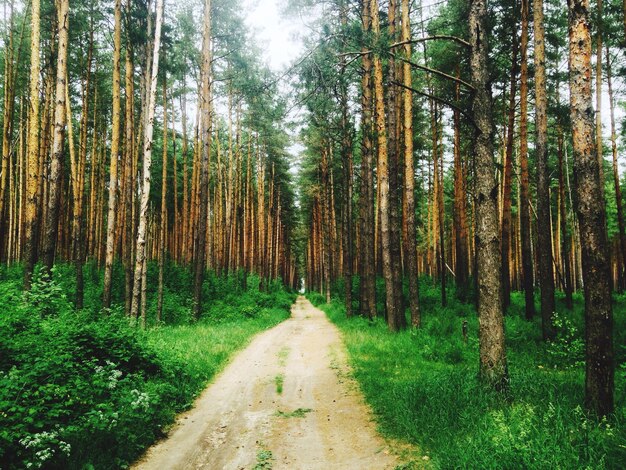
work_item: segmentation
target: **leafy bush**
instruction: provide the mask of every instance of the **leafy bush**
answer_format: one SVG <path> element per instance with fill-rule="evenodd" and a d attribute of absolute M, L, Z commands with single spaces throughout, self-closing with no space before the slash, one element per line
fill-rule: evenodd
<path fill-rule="evenodd" d="M 72 267 L 62 265 L 53 270 L 53 281 L 44 280 L 36 273 L 31 291 L 25 295 L 21 291 L 21 272 L 20 268 L 0 269 L 0 377 L 0 460 L 3 469 L 32 468 L 68 469 L 77 468 L 125 468 L 149 445 L 163 434 L 163 427 L 171 423 L 176 413 L 188 406 L 234 351 L 244 345 L 251 335 L 286 318 L 293 295 L 275 287 L 273 293 L 258 295 L 252 290 L 240 290 L 240 295 L 226 295 L 240 281 L 233 279 L 210 278 L 211 288 L 233 304 L 214 299 L 205 303 L 206 311 L 202 322 L 190 326 L 164 327 L 143 331 L 131 326 L 120 304 L 114 305 L 109 315 L 103 316 L 96 307 L 99 287 L 86 283 L 86 309 L 76 312 L 70 299 L 73 295 Z M 175 291 L 165 285 L 163 321 L 172 324 L 185 324 L 191 317 L 189 289 Z M 174 267 L 173 285 L 185 282 L 184 269 Z M 154 317 L 155 289 L 151 289 L 148 300 L 151 322 Z M 90 278 L 101 280 L 100 272 L 87 265 Z M 119 296 L 124 274 L 118 270 L 116 281 Z"/>
<path fill-rule="evenodd" d="M 585 344 L 581 334 L 572 321 L 562 314 L 555 313 L 553 317 L 553 323 L 557 333 L 556 338 L 548 344 L 548 352 L 551 357 L 553 364 L 557 367 L 569 368 L 570 367 L 579 367 L 584 365 Z"/>

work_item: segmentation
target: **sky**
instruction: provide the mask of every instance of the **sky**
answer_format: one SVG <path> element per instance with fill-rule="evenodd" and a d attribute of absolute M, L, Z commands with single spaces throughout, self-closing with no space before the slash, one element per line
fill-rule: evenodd
<path fill-rule="evenodd" d="M 279 5 L 284 5 L 287 0 L 244 0 L 245 10 L 249 12 L 246 16 L 246 23 L 252 31 L 258 45 L 263 51 L 265 62 L 273 71 L 282 71 L 298 57 L 303 51 L 301 36 L 305 27 L 304 22 L 298 18 L 286 18 L 281 14 Z"/>
<path fill-rule="evenodd" d="M 304 53 L 305 49 L 302 40 L 309 32 L 305 21 L 298 17 L 286 17 L 280 12 L 287 0 L 244 0 L 244 10 L 249 12 L 246 16 L 245 21 L 262 53 L 264 62 L 275 72 L 280 74 L 286 70 Z M 291 145 L 286 149 L 291 156 L 290 168 L 293 175 L 297 174 L 300 165 L 301 155 L 304 148 L 298 141 L 297 131 L 289 131 L 292 137 Z M 299 112 L 296 108 L 287 119 L 292 118 Z M 281 84 L 286 87 L 285 83 Z"/>

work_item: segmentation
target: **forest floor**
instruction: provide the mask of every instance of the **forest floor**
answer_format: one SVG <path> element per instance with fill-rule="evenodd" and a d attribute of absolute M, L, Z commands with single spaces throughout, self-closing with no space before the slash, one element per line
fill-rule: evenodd
<path fill-rule="evenodd" d="M 329 322 L 325 314 L 303 297 L 299 297 L 293 307 L 290 319 L 256 337 L 247 348 L 238 354 L 197 400 L 192 410 L 179 416 L 168 437 L 148 450 L 133 468 L 140 469 L 184 468 L 237 469 L 393 469 L 398 463 L 387 444 L 376 432 L 376 426 L 357 386 L 350 376 L 344 346 L 337 328 Z"/>

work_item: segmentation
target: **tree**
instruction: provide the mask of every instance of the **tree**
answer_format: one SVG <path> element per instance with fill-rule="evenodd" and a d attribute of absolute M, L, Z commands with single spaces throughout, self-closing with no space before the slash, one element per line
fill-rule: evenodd
<path fill-rule="evenodd" d="M 146 247 L 148 216 L 148 207 L 150 194 L 153 132 L 159 59 L 159 52 L 161 41 L 161 31 L 163 20 L 164 0 L 157 0 L 153 52 L 152 56 L 151 75 L 149 79 L 147 99 L 144 105 L 147 119 L 143 142 L 143 167 L 142 188 L 139 215 L 139 225 L 137 231 L 135 269 L 134 269 L 133 296 L 131 306 L 131 318 L 138 319 L 139 309 L 143 299 L 145 299 L 145 290 L 142 296 L 142 288 L 145 289 Z M 145 326 L 145 317 L 142 315 L 142 325 Z"/>
<path fill-rule="evenodd" d="M 367 46 L 365 43 L 362 47 L 363 52 L 362 61 L 361 86 L 361 176 L 360 199 L 360 247 L 359 251 L 361 284 L 360 295 L 360 312 L 364 317 L 372 318 L 376 316 L 375 261 L 373 172 L 373 144 L 372 137 L 373 131 L 372 108 L 373 103 L 372 92 L 372 59 L 367 50 Z M 362 0 L 362 29 L 365 37 L 371 29 L 371 0 Z"/>
<path fill-rule="evenodd" d="M 539 229 L 538 234 L 538 251 L 541 298 L 542 329 L 544 340 L 550 340 L 554 338 L 555 334 L 552 318 L 555 311 L 554 282 L 551 230 L 549 177 L 547 143 L 547 107 L 545 57 L 545 38 L 543 15 L 543 0 L 533 0 L 533 5 L 535 60 L 535 89 L 536 111 L 536 143 L 537 185 L 537 216 Z"/>
<path fill-rule="evenodd" d="M 521 58 L 520 75 L 520 158 L 520 229 L 523 285 L 525 294 L 525 315 L 527 320 L 531 320 L 535 316 L 534 293 L 534 277 L 531 246 L 530 199 L 528 162 L 528 55 L 527 51 L 528 45 L 528 26 L 529 0 L 521 0 L 521 19 L 522 27 L 520 49 Z"/>
<path fill-rule="evenodd" d="M 406 326 L 406 319 L 401 305 L 398 304 L 398 294 L 397 287 L 394 281 L 398 274 L 393 272 L 392 248 L 391 231 L 392 230 L 390 216 L 391 206 L 394 202 L 390 197 L 389 176 L 389 166 L 387 130 L 384 96 L 382 59 L 379 51 L 374 51 L 373 66 L 377 140 L 378 146 L 378 173 L 380 188 L 380 220 L 382 239 L 382 255 L 383 273 L 386 289 L 386 306 L 387 320 L 390 330 L 395 331 L 402 329 Z M 375 42 L 380 43 L 381 34 L 378 6 L 378 0 L 371 0 L 371 12 L 372 30 Z"/>
<path fill-rule="evenodd" d="M 202 63 L 200 104 L 201 120 L 201 154 L 200 177 L 199 224 L 196 236 L 196 251 L 194 259 L 194 297 L 193 312 L 196 319 L 200 316 L 202 309 L 202 283 L 204 278 L 206 237 L 206 223 L 208 208 L 209 159 L 210 159 L 211 137 L 211 55 L 211 0 L 205 0 L 203 25 L 204 23 L 202 50 Z"/>
<path fill-rule="evenodd" d="M 115 244 L 117 212 L 118 170 L 118 163 L 120 150 L 121 130 L 120 118 L 121 114 L 121 84 L 120 64 L 121 48 L 121 0 L 115 0 L 115 8 L 114 12 L 115 20 L 113 42 L 114 46 L 113 53 L 113 71 L 112 92 L 113 98 L 112 111 L 111 152 L 110 171 L 106 241 L 106 253 L 103 296 L 103 306 L 108 309 L 111 304 L 111 287 L 113 263 L 115 252 Z"/>
<path fill-rule="evenodd" d="M 69 16 L 69 0 L 59 0 L 57 11 L 57 26 L 58 34 L 57 61 L 54 122 L 54 133 L 52 147 L 52 158 L 50 172 L 50 182 L 47 215 L 44 228 L 43 253 L 43 259 L 44 265 L 49 275 L 53 265 L 58 236 L 59 216 L 59 209 L 61 197 L 62 183 L 63 176 L 61 171 L 64 152 L 64 143 L 66 119 L 67 63 Z"/>
<path fill-rule="evenodd" d="M 32 0 L 31 9 L 31 43 L 30 74 L 30 98 L 29 119 L 30 125 L 28 129 L 28 153 L 26 178 L 25 219 L 24 225 L 25 229 L 25 238 L 24 259 L 25 263 L 24 276 L 24 286 L 26 290 L 30 289 L 34 267 L 37 259 L 38 231 L 38 221 L 37 217 L 39 168 L 39 114 L 40 109 L 39 88 L 40 59 L 39 55 L 40 29 L 40 0 Z"/>
<path fill-rule="evenodd" d="M 585 300 L 586 377 L 585 382 L 586 404 L 588 409 L 600 416 L 604 416 L 612 412 L 614 407 L 613 318 L 607 240 L 605 207 L 597 201 L 604 201 L 599 164 L 595 143 L 591 83 L 591 41 L 588 0 L 568 0 L 569 33 L 570 106 L 573 138 L 575 187 L 577 198 L 577 213 L 580 229 Z"/>
<path fill-rule="evenodd" d="M 488 47 L 486 24 L 486 2 L 482 0 L 472 0 L 470 4 L 470 14 L 469 18 L 471 53 L 470 60 L 472 84 L 475 90 L 472 105 L 472 114 L 475 125 L 474 158 L 476 185 L 476 253 L 478 268 L 478 299 L 480 362 L 480 375 L 483 381 L 501 391 L 508 389 L 508 376 L 504 337 L 504 325 L 501 298 L 501 280 L 499 272 L 501 266 L 497 203 L 498 187 L 493 174 L 492 113 L 487 69 Z"/>
<path fill-rule="evenodd" d="M 406 221 L 405 251 L 406 263 L 406 274 L 409 290 L 409 303 L 411 315 L 411 323 L 413 327 L 419 327 L 421 323 L 419 296 L 415 220 L 415 180 L 413 134 L 413 98 L 411 90 L 412 86 L 412 74 L 410 64 L 405 60 L 402 65 L 402 81 L 404 86 L 402 100 L 403 100 L 404 176 L 403 211 Z M 401 40 L 404 44 L 403 49 L 405 59 L 410 59 L 412 54 L 410 42 L 411 38 L 409 0 L 402 0 L 402 31 Z"/>

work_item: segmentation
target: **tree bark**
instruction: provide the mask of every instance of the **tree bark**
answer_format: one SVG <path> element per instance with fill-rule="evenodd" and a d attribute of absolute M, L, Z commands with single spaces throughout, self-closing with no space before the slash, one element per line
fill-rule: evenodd
<path fill-rule="evenodd" d="M 26 177 L 26 190 L 24 224 L 25 230 L 24 259 L 25 263 L 24 276 L 24 290 L 30 290 L 33 272 L 37 257 L 37 227 L 38 181 L 40 177 L 39 170 L 39 116 L 40 110 L 39 87 L 40 61 L 39 53 L 40 49 L 40 0 L 32 0 L 31 11 L 31 19 L 30 100 L 28 136 L 28 153 Z"/>
<path fill-rule="evenodd" d="M 603 201 L 599 163 L 594 138 L 591 80 L 591 42 L 588 0 L 568 0 L 569 26 L 570 105 L 573 130 L 574 172 L 577 201 L 577 212 L 580 229 L 585 300 L 586 378 L 585 383 L 586 405 L 589 410 L 601 416 L 611 413 L 614 408 L 613 319 L 607 239 L 605 206 L 598 201 Z"/>
<path fill-rule="evenodd" d="M 375 255 L 373 175 L 372 109 L 372 62 L 370 54 L 365 53 L 362 58 L 361 103 L 361 127 L 362 132 L 361 153 L 362 158 L 361 169 L 360 214 L 360 285 L 361 304 L 360 309 L 361 315 L 370 318 L 376 317 L 376 301 L 375 280 L 376 276 Z M 362 29 L 367 34 L 371 29 L 371 0 L 362 0 Z M 368 49 L 367 45 L 363 45 L 363 51 Z"/>
<path fill-rule="evenodd" d="M 382 255 L 383 275 L 386 287 L 386 299 L 387 321 L 390 330 L 395 331 L 402 329 L 405 325 L 403 323 L 404 315 L 397 303 L 397 294 L 395 290 L 391 248 L 391 236 L 390 205 L 392 201 L 390 200 L 387 129 L 384 98 L 382 59 L 378 53 L 374 53 L 373 63 L 377 138 L 378 142 L 378 174 L 380 185 L 380 197 L 379 201 L 380 213 L 380 222 L 382 242 Z M 381 38 L 378 4 L 378 0 L 371 0 L 371 7 L 372 29 L 375 40 Z"/>
<path fill-rule="evenodd" d="M 201 140 L 201 159 L 199 179 L 200 184 L 198 229 L 196 235 L 196 250 L 194 262 L 194 295 L 193 312 L 196 319 L 200 317 L 202 310 L 202 284 L 204 279 L 207 223 L 208 206 L 209 162 L 210 157 L 212 117 L 211 112 L 211 63 L 212 59 L 211 48 L 211 0 L 205 0 L 204 9 L 204 23 L 202 53 L 202 82 L 200 98 L 202 135 Z"/>
<path fill-rule="evenodd" d="M 62 163 L 63 159 L 66 116 L 66 97 L 67 83 L 66 85 L 69 15 L 69 0 L 60 0 L 57 4 L 57 24 L 58 32 L 57 61 L 54 121 L 54 132 L 52 148 L 52 157 L 50 171 L 50 183 L 47 215 L 44 228 L 43 252 L 43 264 L 49 276 L 51 272 L 54 261 L 58 235 L 59 219 L 59 211 L 62 187 Z"/>
<path fill-rule="evenodd" d="M 614 106 L 614 98 L 612 82 L 612 73 L 609 50 L 607 45 L 606 50 L 607 75 L 611 126 L 611 143 L 612 149 L 613 171 L 614 187 L 615 193 L 619 235 L 619 249 L 621 256 L 620 262 L 621 262 L 622 275 L 621 275 L 623 282 L 626 281 L 626 224 L 624 219 L 622 194 L 620 185 L 617 141 L 615 117 Z M 623 285 L 619 285 L 619 289 L 623 290 Z"/>
<path fill-rule="evenodd" d="M 117 207 L 118 166 L 120 143 L 120 121 L 121 109 L 120 86 L 121 25 L 121 0 L 115 0 L 115 6 L 114 13 L 115 21 L 113 41 L 113 47 L 112 110 L 111 153 L 109 190 L 108 195 L 108 207 L 105 264 L 103 295 L 103 308 L 110 308 L 111 302 L 111 288 L 113 263 L 115 252 L 115 227 Z"/>
<path fill-rule="evenodd" d="M 421 316 L 419 298 L 418 273 L 416 243 L 415 208 L 415 179 L 413 133 L 413 106 L 411 65 L 407 62 L 402 63 L 402 78 L 404 86 L 402 99 L 403 107 L 404 166 L 404 184 L 403 211 L 406 223 L 405 250 L 406 272 L 409 294 L 409 304 L 411 316 L 411 326 L 416 327 L 421 327 Z M 410 59 L 412 54 L 410 42 L 411 38 L 410 13 L 410 0 L 402 0 L 402 32 L 401 41 L 404 42 L 403 51 L 405 58 Z"/>
<path fill-rule="evenodd" d="M 525 296 L 525 316 L 527 320 L 533 319 L 535 314 L 534 295 L 534 278 L 531 241 L 530 197 L 529 182 L 528 157 L 528 59 L 527 55 L 528 39 L 528 26 L 529 0 L 521 0 L 521 16 L 522 28 L 520 48 L 521 57 L 520 76 L 520 177 L 520 234 L 522 242 L 522 271 Z"/>
<path fill-rule="evenodd" d="M 513 155 L 515 122 L 518 57 L 517 21 L 514 21 L 513 34 L 512 57 L 509 96 L 507 130 L 505 156 L 503 179 L 503 195 L 501 229 L 502 237 L 501 242 L 502 274 L 502 296 L 503 310 L 505 313 L 510 304 L 511 279 L 510 278 L 510 249 L 512 212 L 511 207 L 512 203 L 511 199 L 512 185 Z"/>
<path fill-rule="evenodd" d="M 535 67 L 536 133 L 537 196 L 537 217 L 539 230 L 537 230 L 540 287 L 541 293 L 541 310 L 543 339 L 547 341 L 553 339 L 556 334 L 553 323 L 553 317 L 555 310 L 555 294 L 552 246 L 550 211 L 550 178 L 548 166 L 547 137 L 547 105 L 545 59 L 545 39 L 543 5 L 543 0 L 533 0 Z"/>
<path fill-rule="evenodd" d="M 476 126 L 474 149 L 476 180 L 476 251 L 478 270 L 478 299 L 480 366 L 480 375 L 482 380 L 499 391 L 508 390 L 508 376 L 505 346 L 504 325 L 501 298 L 501 278 L 498 271 L 501 269 L 498 215 L 498 187 L 494 176 L 493 145 L 491 139 L 493 124 L 487 65 L 488 51 L 486 28 L 486 18 L 487 12 L 485 0 L 471 0 L 470 5 L 469 24 L 471 51 L 470 62 L 472 83 L 475 89 L 472 106 L 472 112 Z"/>
<path fill-rule="evenodd" d="M 146 103 L 146 115 L 147 119 L 143 143 L 143 164 L 142 187 L 139 215 L 139 225 L 137 230 L 136 253 L 133 288 L 133 297 L 131 305 L 131 318 L 138 319 L 139 311 L 143 299 L 142 290 L 146 285 L 142 286 L 142 281 L 145 277 L 146 263 L 146 245 L 148 225 L 148 209 L 150 192 L 153 133 L 157 80 L 159 64 L 159 52 L 161 40 L 161 33 L 163 18 L 164 0 L 157 0 L 155 30 L 151 74 L 149 81 L 149 90 Z"/>

